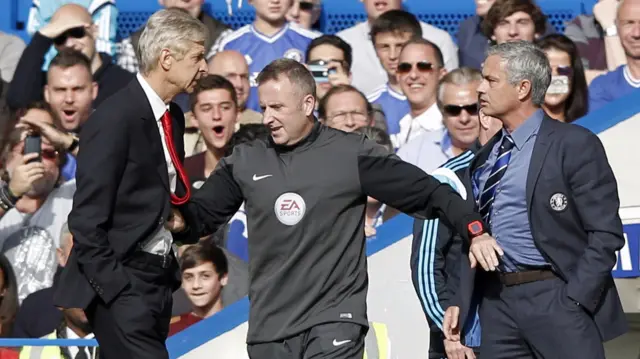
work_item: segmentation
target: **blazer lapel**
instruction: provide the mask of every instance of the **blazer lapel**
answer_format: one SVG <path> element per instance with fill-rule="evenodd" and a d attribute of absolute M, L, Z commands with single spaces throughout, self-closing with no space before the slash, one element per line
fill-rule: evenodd
<path fill-rule="evenodd" d="M 546 157 L 550 148 L 550 137 L 553 132 L 552 124 L 551 121 L 555 121 L 545 114 L 536 138 L 530 161 L 526 184 L 526 196 L 528 208 L 531 208 L 533 193 Z"/>
<path fill-rule="evenodd" d="M 146 95 L 139 82 L 135 81 L 138 97 L 141 97 L 141 102 L 144 103 L 141 113 L 141 119 L 143 122 L 143 131 L 151 148 L 149 150 L 151 155 L 154 159 L 156 171 L 166 189 L 170 190 L 167 165 L 164 155 L 164 151 L 160 134 L 160 130 Z"/>

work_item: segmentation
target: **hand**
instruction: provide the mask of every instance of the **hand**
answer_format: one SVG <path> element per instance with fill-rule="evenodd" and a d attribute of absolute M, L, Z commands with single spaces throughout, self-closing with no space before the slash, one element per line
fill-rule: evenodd
<path fill-rule="evenodd" d="M 365 225 L 364 229 L 366 238 L 367 237 L 370 237 L 375 236 L 377 232 L 375 228 L 369 225 Z"/>
<path fill-rule="evenodd" d="M 473 350 L 463 345 L 458 341 L 450 341 L 445 338 L 444 343 L 445 350 L 448 359 L 476 359 L 475 354 Z"/>
<path fill-rule="evenodd" d="M 57 17 L 55 15 L 52 19 L 52 21 L 42 27 L 38 32 L 44 36 L 50 39 L 54 39 L 70 29 L 80 27 L 85 27 L 85 31 L 90 31 L 90 24 L 83 20 L 76 17 L 71 14 L 59 13 Z"/>
<path fill-rule="evenodd" d="M 594 5 L 593 9 L 593 13 L 596 19 L 602 28 L 605 29 L 615 24 L 617 10 L 619 2 L 618 0 L 600 0 Z"/>
<path fill-rule="evenodd" d="M 503 250 L 498 245 L 495 239 L 487 234 L 483 234 L 472 239 L 471 243 L 469 256 L 471 268 L 475 268 L 478 262 L 485 271 L 495 271 L 499 263 L 499 259 L 496 253 L 500 256 L 504 255 Z"/>
<path fill-rule="evenodd" d="M 52 125 L 41 120 L 35 117 L 31 117 L 27 114 L 19 120 L 19 123 L 15 126 L 18 128 L 22 128 L 27 129 L 31 128 L 36 130 L 52 144 L 55 148 L 67 150 L 70 147 L 74 139 L 72 135 L 68 133 L 59 130 Z"/>
<path fill-rule="evenodd" d="M 340 63 L 332 62 L 326 67 L 330 70 L 334 68 L 335 72 L 330 72 L 327 77 L 330 84 L 333 87 L 340 85 L 349 85 L 350 81 L 347 73 L 343 67 Z"/>
<path fill-rule="evenodd" d="M 186 225 L 184 218 L 178 209 L 172 208 L 170 216 L 165 224 L 165 228 L 173 233 L 177 233 L 181 232 L 185 229 Z"/>
<path fill-rule="evenodd" d="M 445 312 L 443 322 L 443 333 L 446 339 L 450 341 L 460 341 L 460 331 L 458 327 L 459 317 L 459 312 L 460 310 L 458 306 L 449 306 Z"/>
<path fill-rule="evenodd" d="M 39 153 L 30 153 L 22 157 L 23 163 L 16 167 L 11 174 L 11 178 L 8 185 L 9 189 L 14 196 L 20 197 L 27 193 L 32 187 L 34 182 L 35 182 L 44 176 L 45 170 L 43 162 L 36 162 L 26 163 L 39 157 Z"/>

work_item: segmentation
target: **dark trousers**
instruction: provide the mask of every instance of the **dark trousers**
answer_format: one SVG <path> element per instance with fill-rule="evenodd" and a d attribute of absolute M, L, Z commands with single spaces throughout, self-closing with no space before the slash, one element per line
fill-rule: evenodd
<path fill-rule="evenodd" d="M 174 279 L 172 272 L 176 267 L 175 261 L 167 268 L 163 268 L 158 256 L 138 251 L 134 256 L 124 263 L 131 283 L 109 304 L 105 305 L 100 299 L 96 298 L 87 309 L 86 313 L 100 347 L 101 359 L 117 359 L 134 358 L 165 359 L 169 358 L 165 343 L 168 334 L 172 305 L 172 287 Z"/>
<path fill-rule="evenodd" d="M 248 345 L 248 354 L 251 359 L 363 359 L 365 340 L 367 328 L 357 324 L 345 322 L 334 322 L 315 326 L 308 330 L 295 336 L 281 341 Z"/>
<path fill-rule="evenodd" d="M 500 359 L 519 359 L 523 358 L 550 359 L 605 359 L 603 344 L 594 320 L 586 310 L 566 296 L 566 283 L 559 278 L 554 278 L 511 286 L 506 286 L 501 283 L 497 274 L 486 274 L 486 278 L 483 282 L 484 293 L 479 313 L 482 332 L 482 342 L 480 351 L 483 358 Z"/>

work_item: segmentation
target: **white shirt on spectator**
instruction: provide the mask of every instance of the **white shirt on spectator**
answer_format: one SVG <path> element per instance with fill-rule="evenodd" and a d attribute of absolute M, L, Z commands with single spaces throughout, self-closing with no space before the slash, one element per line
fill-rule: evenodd
<path fill-rule="evenodd" d="M 445 162 L 454 156 L 452 149 L 450 138 L 446 129 L 442 129 L 423 133 L 419 136 L 410 141 L 398 149 L 397 155 L 403 160 L 420 168 L 427 173 L 430 173 L 439 167 Z"/>
<path fill-rule="evenodd" d="M 426 110 L 426 111 L 414 118 L 412 116 L 410 112 L 400 120 L 400 130 L 398 134 L 390 136 L 394 148 L 399 148 L 420 135 L 426 132 L 436 131 L 444 128 L 442 115 L 439 110 L 436 103 L 435 103 Z"/>
<path fill-rule="evenodd" d="M 18 294 L 20 302 L 30 294 L 39 290 L 52 286 L 54 275 L 58 265 L 55 254 L 60 242 L 60 235 L 63 224 L 67 222 L 68 216 L 71 210 L 76 186 L 75 180 L 70 180 L 52 191 L 39 209 L 33 214 L 20 213 L 16 208 L 10 209 L 0 220 L 0 242 L 3 253 L 12 265 L 16 275 L 18 284 Z"/>
<path fill-rule="evenodd" d="M 177 173 L 169 154 L 161 120 L 165 112 L 169 110 L 169 105 L 165 104 L 164 102 L 139 73 L 136 76 L 148 100 L 157 123 L 160 135 L 168 171 L 169 181 L 171 191 L 175 193 L 177 177 Z M 143 250 L 149 253 L 161 255 L 167 255 L 171 249 L 172 239 L 171 233 L 161 224 L 157 231 L 149 241 L 143 245 Z"/>
<path fill-rule="evenodd" d="M 66 330 L 66 335 L 67 339 L 93 339 L 95 334 L 91 333 L 84 337 L 80 337 L 72 330 L 67 327 Z M 69 346 L 68 348 L 69 354 L 71 358 L 75 358 L 78 352 L 79 352 L 79 348 L 76 346 Z M 95 358 L 93 357 L 89 347 L 85 347 L 84 349 L 87 358 Z M 92 350 L 95 351 L 95 348 Z"/>
<path fill-rule="evenodd" d="M 367 95 L 388 82 L 388 76 L 380 63 L 369 35 L 370 31 L 369 23 L 366 21 L 344 30 L 336 34 L 352 46 L 353 59 L 352 74 L 353 78 L 352 85 Z M 444 61 L 446 69 L 450 71 L 458 67 L 458 49 L 448 32 L 428 24 L 421 22 L 423 38 L 437 45 L 443 54 Z"/>

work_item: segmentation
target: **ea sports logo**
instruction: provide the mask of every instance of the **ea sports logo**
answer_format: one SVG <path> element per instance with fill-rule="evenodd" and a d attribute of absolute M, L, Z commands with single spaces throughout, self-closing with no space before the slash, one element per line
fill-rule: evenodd
<path fill-rule="evenodd" d="M 274 209 L 276 216 L 281 223 L 290 226 L 297 224 L 304 216 L 306 209 L 306 205 L 302 197 L 295 193 L 289 192 L 283 194 L 278 197 L 275 203 Z"/>

